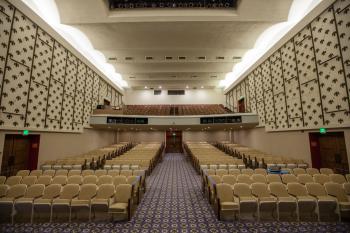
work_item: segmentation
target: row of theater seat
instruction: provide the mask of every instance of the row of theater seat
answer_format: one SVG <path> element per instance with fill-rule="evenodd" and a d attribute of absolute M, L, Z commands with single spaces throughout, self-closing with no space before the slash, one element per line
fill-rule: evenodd
<path fill-rule="evenodd" d="M 10 187 L 4 185 L 0 185 L 0 189 L 6 189 L 4 196 L 0 198 L 0 218 L 2 222 L 27 221 L 32 221 L 37 218 L 41 220 L 48 221 L 63 219 L 65 222 L 68 218 L 70 222 L 73 212 L 75 217 L 87 215 L 90 220 L 92 212 L 95 219 L 97 213 L 104 214 L 120 214 L 124 217 L 127 216 L 130 220 L 132 206 L 137 195 L 137 189 L 135 189 L 138 178 L 131 184 L 120 184 L 116 185 L 110 184 L 103 184 L 99 185 L 93 184 L 68 184 L 63 186 L 60 184 L 51 184 L 47 186 L 43 184 L 36 184 L 29 186 L 22 184 L 17 184 Z"/>
<path fill-rule="evenodd" d="M 300 220 L 302 219 L 313 220 L 317 217 L 318 221 L 334 221 L 341 220 L 342 217 L 349 216 L 350 208 L 350 199 L 346 194 L 342 184 L 328 182 L 323 185 L 318 183 L 306 183 L 305 185 L 294 182 L 286 184 L 275 182 L 269 184 L 261 183 L 254 183 L 250 184 L 242 183 L 236 183 L 232 184 L 224 183 L 218 183 L 214 184 L 214 191 L 211 197 L 211 202 L 215 208 L 219 219 L 228 214 L 236 217 L 238 212 L 240 219 L 242 214 L 252 216 L 260 220 L 264 215 L 277 220 L 286 219 L 293 219 Z M 350 186 L 350 183 L 345 183 L 344 186 Z"/>

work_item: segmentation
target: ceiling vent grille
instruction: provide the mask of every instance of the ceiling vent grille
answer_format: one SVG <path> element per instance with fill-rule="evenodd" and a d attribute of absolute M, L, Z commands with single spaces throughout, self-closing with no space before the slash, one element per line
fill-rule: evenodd
<path fill-rule="evenodd" d="M 181 60 L 186 60 L 186 57 L 184 56 L 179 56 L 178 59 Z"/>
<path fill-rule="evenodd" d="M 223 60 L 226 59 L 222 56 L 217 56 L 216 59 L 219 60 Z"/>
<path fill-rule="evenodd" d="M 134 59 L 132 58 L 134 57 L 125 57 L 125 60 L 129 61 Z"/>
<path fill-rule="evenodd" d="M 185 95 L 185 90 L 168 90 L 168 95 Z"/>
<path fill-rule="evenodd" d="M 165 56 L 165 60 L 172 60 L 174 58 L 171 56 Z"/>
<path fill-rule="evenodd" d="M 153 60 L 153 57 L 151 56 L 146 56 L 145 59 L 148 60 Z"/>
<path fill-rule="evenodd" d="M 196 58 L 198 58 L 198 60 L 206 60 L 206 57 L 204 56 L 200 56 Z"/>

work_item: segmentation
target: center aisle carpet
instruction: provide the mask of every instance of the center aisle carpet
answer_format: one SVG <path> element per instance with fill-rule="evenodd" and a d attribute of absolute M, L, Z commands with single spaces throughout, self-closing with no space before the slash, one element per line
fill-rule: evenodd
<path fill-rule="evenodd" d="M 317 232 L 350 232 L 350 225 L 346 223 L 315 223 L 303 222 L 299 223 L 295 222 L 249 222 L 245 221 L 239 222 L 221 222 L 217 220 L 216 216 L 208 202 L 202 195 L 200 177 L 191 165 L 182 154 L 167 154 L 161 163 L 156 168 L 147 180 L 148 184 L 147 191 L 131 221 L 129 222 L 102 223 L 98 222 L 76 223 L 58 223 L 1 225 L 0 230 L 2 232 L 74 232 L 97 232 L 101 233 L 110 232 L 140 232 L 144 233 L 151 232 L 226 232 Z"/>

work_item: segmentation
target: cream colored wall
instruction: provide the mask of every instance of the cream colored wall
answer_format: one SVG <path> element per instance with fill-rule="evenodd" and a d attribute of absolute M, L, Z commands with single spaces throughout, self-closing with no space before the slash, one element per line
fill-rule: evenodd
<path fill-rule="evenodd" d="M 161 142 L 165 141 L 165 132 L 163 131 L 143 131 L 135 132 L 128 131 L 124 132 L 119 132 L 118 135 L 118 142 L 132 141 L 133 142 Z"/>
<path fill-rule="evenodd" d="M 299 131 L 277 132 L 266 132 L 264 128 L 254 128 L 256 129 L 244 130 L 238 130 L 233 132 L 233 138 L 234 142 L 240 144 L 254 148 L 262 151 L 268 153 L 275 155 L 282 155 L 305 160 L 307 162 L 311 165 L 311 156 L 309 142 L 309 132 L 317 132 L 315 131 Z M 338 132 L 343 131 L 344 133 L 347 151 L 348 159 L 350 163 L 350 129 L 339 129 L 337 130 L 328 130 L 329 132 L 334 131 Z"/>
<path fill-rule="evenodd" d="M 113 131 L 94 130 L 90 129 L 85 129 L 83 133 L 79 134 L 75 133 L 59 133 L 37 132 L 34 133 L 40 135 L 40 142 L 38 162 L 38 167 L 45 161 L 49 160 L 53 160 L 65 157 L 71 155 L 78 155 L 94 149 L 112 144 L 116 142 L 115 137 L 115 132 Z M 0 131 L 0 166 L 1 168 L 3 146 L 6 133 L 7 134 L 14 134 L 19 132 L 11 131 Z"/>
<path fill-rule="evenodd" d="M 229 131 L 211 131 L 207 132 L 199 131 L 184 131 L 183 134 L 183 141 L 191 141 L 195 142 L 206 141 L 210 142 L 215 141 L 228 141 L 230 140 Z"/>

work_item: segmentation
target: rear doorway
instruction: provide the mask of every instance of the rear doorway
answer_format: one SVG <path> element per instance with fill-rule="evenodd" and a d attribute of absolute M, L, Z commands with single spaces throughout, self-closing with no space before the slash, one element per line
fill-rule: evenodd
<path fill-rule="evenodd" d="M 166 130 L 166 153 L 181 153 L 183 152 L 182 141 L 182 131 L 172 131 L 168 130 L 167 132 Z"/>
<path fill-rule="evenodd" d="M 1 175 L 7 176 L 11 176 L 16 174 L 20 170 L 26 169 L 31 170 L 37 169 L 38 158 L 40 138 L 40 135 L 28 135 L 28 136 L 13 134 L 6 134 L 5 138 L 1 168 Z"/>

